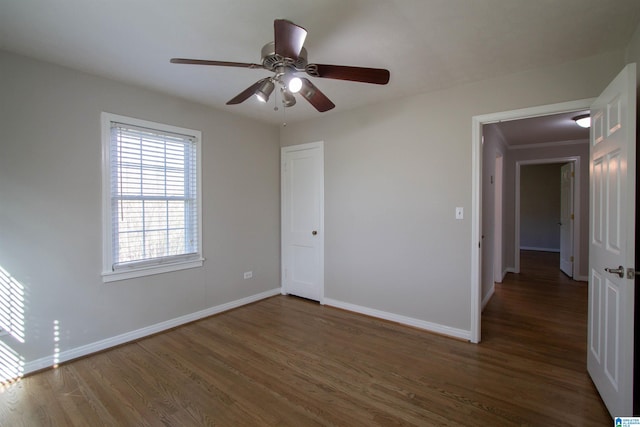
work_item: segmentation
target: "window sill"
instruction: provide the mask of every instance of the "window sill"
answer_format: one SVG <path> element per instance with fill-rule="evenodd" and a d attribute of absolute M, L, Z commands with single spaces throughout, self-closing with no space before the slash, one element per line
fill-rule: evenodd
<path fill-rule="evenodd" d="M 116 271 L 102 272 L 102 279 L 104 283 L 112 282 L 146 276 L 159 274 L 176 271 L 193 268 L 202 267 L 205 258 L 197 258 L 199 259 L 180 261 L 166 264 L 134 268 Z"/>

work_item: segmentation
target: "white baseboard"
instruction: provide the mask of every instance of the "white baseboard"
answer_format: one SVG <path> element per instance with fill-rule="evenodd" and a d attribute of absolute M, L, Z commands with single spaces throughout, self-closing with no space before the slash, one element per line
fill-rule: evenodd
<path fill-rule="evenodd" d="M 578 281 L 588 282 L 588 276 L 573 275 L 573 280 Z M 503 273 L 502 275 L 503 277 L 503 281 L 506 276 L 507 273 L 517 273 L 514 268 L 510 267 L 512 268 L 506 268 Z"/>
<path fill-rule="evenodd" d="M 494 294 L 495 292 L 495 284 L 492 284 L 492 286 L 484 297 L 482 301 L 482 310 L 484 310 L 484 309 Z"/>
<path fill-rule="evenodd" d="M 495 282 L 500 283 L 502 283 L 504 280 L 507 274 L 507 273 L 511 273 L 515 272 L 513 268 L 505 268 L 501 273 L 500 277 L 498 281 Z"/>
<path fill-rule="evenodd" d="M 552 248 L 536 247 L 522 246 L 521 245 L 520 250 L 534 251 L 549 252 L 560 253 L 560 248 Z"/>
<path fill-rule="evenodd" d="M 391 321 L 402 324 L 453 337 L 467 340 L 471 340 L 471 334 L 469 330 L 464 330 L 405 316 L 348 303 L 332 299 L 324 298 L 324 304 L 330 306 L 374 317 Z"/>
<path fill-rule="evenodd" d="M 136 330 L 102 340 L 89 344 L 63 351 L 35 360 L 25 363 L 22 369 L 17 369 L 14 371 L 20 371 L 24 374 L 51 367 L 64 362 L 88 355 L 160 332 L 188 323 L 245 305 L 280 294 L 282 288 L 278 288 L 267 291 L 244 298 L 185 315 Z M 0 381 L 9 380 L 1 378 Z"/>

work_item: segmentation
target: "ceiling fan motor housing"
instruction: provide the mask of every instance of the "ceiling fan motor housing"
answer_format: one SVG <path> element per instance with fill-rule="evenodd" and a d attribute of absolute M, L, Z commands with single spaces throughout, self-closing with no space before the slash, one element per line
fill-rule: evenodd
<path fill-rule="evenodd" d="M 270 42 L 263 46 L 261 52 L 262 64 L 266 70 L 275 71 L 279 67 L 292 67 L 303 72 L 307 64 L 307 51 L 303 46 L 297 59 L 283 57 L 275 53 L 275 42 Z"/>

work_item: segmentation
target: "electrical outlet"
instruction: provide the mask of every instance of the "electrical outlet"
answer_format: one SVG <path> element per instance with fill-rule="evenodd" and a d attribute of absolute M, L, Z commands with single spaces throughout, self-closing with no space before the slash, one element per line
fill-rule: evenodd
<path fill-rule="evenodd" d="M 251 279 L 253 276 L 253 272 L 251 271 L 246 271 L 248 272 L 244 272 L 244 279 Z"/>

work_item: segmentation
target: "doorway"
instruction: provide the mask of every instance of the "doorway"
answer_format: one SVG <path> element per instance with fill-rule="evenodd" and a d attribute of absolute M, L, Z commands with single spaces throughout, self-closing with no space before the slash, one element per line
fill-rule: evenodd
<path fill-rule="evenodd" d="M 581 163 L 579 155 L 570 157 L 543 159 L 516 162 L 515 185 L 515 249 L 514 253 L 515 265 L 512 271 L 516 273 L 520 273 L 520 255 L 522 249 L 545 251 L 558 251 L 572 261 L 572 271 L 570 275 L 565 271 L 567 275 L 576 279 L 586 281 L 582 276 L 573 273 L 581 271 L 581 263 L 582 259 L 579 252 L 581 244 L 581 201 L 580 196 L 581 190 L 580 181 L 581 177 L 580 170 Z M 531 214 L 531 206 L 523 213 L 523 191 L 531 192 L 531 186 L 523 190 L 523 168 L 556 165 L 558 170 L 555 190 L 558 194 L 557 207 L 557 219 L 546 214 L 546 218 L 538 218 L 543 222 L 551 222 L 551 225 L 558 225 L 558 235 L 559 240 L 557 246 L 547 244 L 556 236 L 549 236 L 549 224 L 543 225 L 544 236 L 539 235 L 534 238 L 527 234 L 523 240 L 523 228 L 525 234 L 533 233 L 532 226 L 527 224 L 527 219 L 530 223 L 531 218 L 522 219 L 527 214 Z M 573 184 L 570 216 L 574 215 L 569 224 L 563 224 L 562 211 L 560 165 L 573 164 Z M 563 228 L 570 228 L 569 241 L 563 241 Z M 540 184 L 544 181 L 543 174 L 532 178 Z M 532 199 L 529 203 L 540 203 L 542 199 Z M 557 268 L 562 269 L 562 256 Z M 545 216 L 538 209 L 538 215 Z"/>
<path fill-rule="evenodd" d="M 482 290 L 482 268 L 483 252 L 489 250 L 493 257 L 493 246 L 483 247 L 482 217 L 483 159 L 483 126 L 504 121 L 530 118 L 589 109 L 593 98 L 569 102 L 535 107 L 477 116 L 472 117 L 472 216 L 471 221 L 472 237 L 471 246 L 472 250 L 471 263 L 472 274 L 471 281 L 471 342 L 478 343 L 481 339 L 481 316 L 483 295 Z"/>

